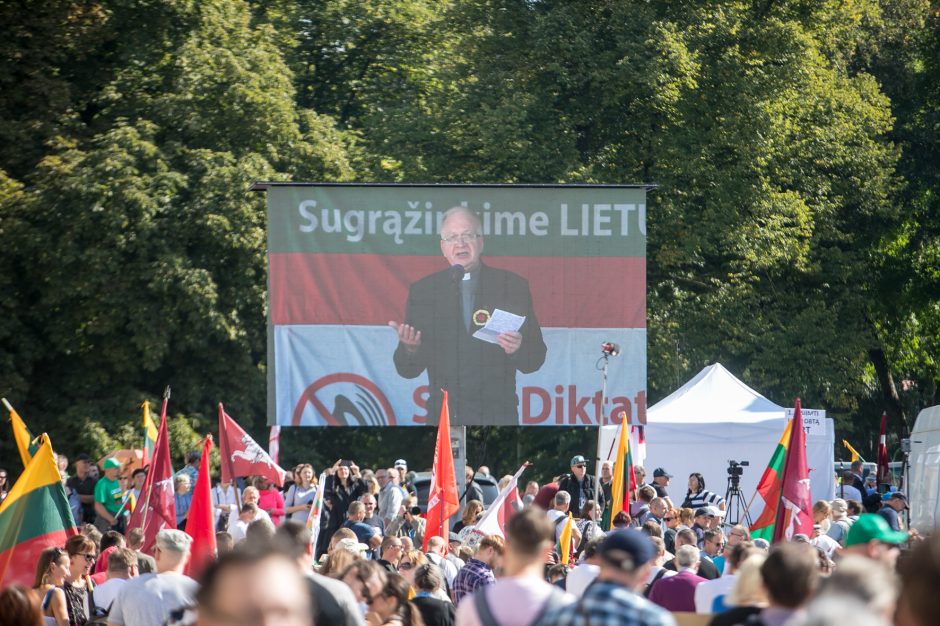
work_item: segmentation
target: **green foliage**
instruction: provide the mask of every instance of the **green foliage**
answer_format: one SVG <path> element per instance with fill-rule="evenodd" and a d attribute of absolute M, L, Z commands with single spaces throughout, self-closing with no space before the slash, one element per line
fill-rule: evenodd
<path fill-rule="evenodd" d="M 238 422 L 264 442 L 266 334 L 264 198 L 246 191 L 254 180 L 659 183 L 648 202 L 649 401 L 662 397 L 707 363 L 720 361 L 781 404 L 796 396 L 837 416 L 839 432 L 862 442 L 886 407 L 897 418 L 939 401 L 940 273 L 940 141 L 940 18 L 930 0 L 723 2 L 436 0 L 56 0 L 43 3 L 3 3 L 0 13 L 0 288 L 0 387 L 36 431 L 49 430 L 66 454 L 139 444 L 139 404 L 172 384 L 174 463 L 214 427 L 217 401 L 238 409 Z M 313 461 L 318 470 L 346 453 L 380 465 L 405 456 L 417 467 L 433 453 L 434 429 L 284 430 L 283 462 Z M 510 473 L 525 459 L 537 462 L 533 475 L 547 481 L 573 453 L 592 453 L 591 430 L 470 430 L 471 460 Z M 3 438 L 0 459 L 13 450 Z"/>

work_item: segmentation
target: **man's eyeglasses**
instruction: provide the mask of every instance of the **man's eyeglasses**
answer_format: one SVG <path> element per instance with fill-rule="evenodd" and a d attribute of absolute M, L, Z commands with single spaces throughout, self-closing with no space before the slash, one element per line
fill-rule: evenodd
<path fill-rule="evenodd" d="M 479 234 L 467 233 L 465 234 L 442 236 L 442 241 L 450 244 L 464 244 L 473 242 L 483 236 Z"/>

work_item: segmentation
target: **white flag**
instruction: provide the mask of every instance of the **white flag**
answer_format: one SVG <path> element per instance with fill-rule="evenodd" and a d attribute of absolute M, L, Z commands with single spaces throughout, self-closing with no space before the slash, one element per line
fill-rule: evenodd
<path fill-rule="evenodd" d="M 509 482 L 490 505 L 486 510 L 480 519 L 474 526 L 472 531 L 465 541 L 466 544 L 472 546 L 481 541 L 483 537 L 491 535 L 503 536 L 503 532 L 499 524 L 499 511 L 502 509 L 507 498 L 510 494 L 517 486 L 520 477 L 530 463 L 525 463 L 518 470 Z"/>
<path fill-rule="evenodd" d="M 275 425 L 270 427 L 269 442 L 269 455 L 273 462 L 279 465 L 279 449 L 280 425 Z"/>

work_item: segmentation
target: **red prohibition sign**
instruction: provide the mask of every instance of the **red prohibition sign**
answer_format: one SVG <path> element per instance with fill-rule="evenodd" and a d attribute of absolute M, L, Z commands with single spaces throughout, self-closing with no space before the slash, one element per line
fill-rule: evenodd
<path fill-rule="evenodd" d="M 343 426 L 348 425 L 340 423 L 323 403 L 317 394 L 329 386 L 338 383 L 347 383 L 356 385 L 369 394 L 373 403 L 377 404 L 383 415 L 385 424 L 391 426 L 396 425 L 396 418 L 393 410 L 387 398 L 374 382 L 367 378 L 353 373 L 335 373 L 323 377 L 312 383 L 301 395 L 292 415 L 292 426 L 300 426 L 303 411 L 309 403 L 326 424 L 332 426 Z"/>

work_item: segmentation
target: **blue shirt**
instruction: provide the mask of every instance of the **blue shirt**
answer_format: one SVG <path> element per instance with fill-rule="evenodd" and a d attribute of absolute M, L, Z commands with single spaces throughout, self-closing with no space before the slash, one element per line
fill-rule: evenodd
<path fill-rule="evenodd" d="M 369 541 L 376 532 L 375 528 L 364 522 L 355 522 L 347 520 L 343 525 L 343 527 L 351 529 L 356 534 L 357 540 L 361 543 L 368 545 Z"/>
<path fill-rule="evenodd" d="M 192 498 L 192 492 L 183 495 L 175 494 L 174 493 L 177 525 L 181 524 L 186 519 L 191 506 Z"/>
<path fill-rule="evenodd" d="M 670 613 L 627 588 L 614 582 L 598 580 L 586 589 L 580 601 L 570 604 L 543 616 L 535 626 L 623 626 L 675 626 L 676 622 Z"/>
<path fill-rule="evenodd" d="M 888 523 L 892 530 L 896 531 L 900 531 L 900 527 L 898 515 L 896 510 L 890 506 L 886 505 L 878 510 L 878 514 L 882 516 Z"/>

